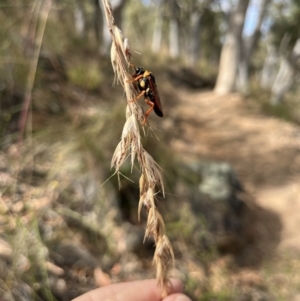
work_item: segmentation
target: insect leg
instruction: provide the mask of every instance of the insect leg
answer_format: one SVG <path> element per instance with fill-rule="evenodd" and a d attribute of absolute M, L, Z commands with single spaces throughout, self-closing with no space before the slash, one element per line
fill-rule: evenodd
<path fill-rule="evenodd" d="M 138 101 L 138 99 L 142 97 L 142 96 L 147 92 L 143 90 L 135 99 L 130 101 L 130 102 L 134 102 Z"/>
<path fill-rule="evenodd" d="M 145 97 L 145 102 L 150 106 L 152 107 L 148 109 L 145 114 L 143 123 L 140 125 L 144 125 L 147 121 L 147 118 L 149 114 L 150 114 L 154 107 L 154 103 L 149 100 L 146 98 Z"/>
<path fill-rule="evenodd" d="M 143 78 L 143 74 L 138 76 L 132 80 L 127 80 L 128 83 L 132 83 L 139 80 L 139 79 Z"/>
<path fill-rule="evenodd" d="M 140 97 L 144 95 L 146 91 L 142 90 L 144 91 L 140 92 L 140 94 L 132 101 L 135 102 L 140 98 Z"/>

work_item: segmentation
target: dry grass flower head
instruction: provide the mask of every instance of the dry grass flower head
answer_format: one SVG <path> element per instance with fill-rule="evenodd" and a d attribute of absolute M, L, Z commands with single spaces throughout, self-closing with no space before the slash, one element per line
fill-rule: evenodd
<path fill-rule="evenodd" d="M 126 115 L 126 121 L 124 125 L 120 141 L 116 148 L 112 158 L 111 167 L 115 168 L 117 174 L 120 175 L 120 168 L 127 158 L 130 157 L 132 170 L 135 162 L 137 160 L 141 174 L 139 183 L 140 195 L 138 210 L 139 218 L 142 207 L 146 208 L 148 214 L 145 238 L 152 237 L 155 242 L 155 251 L 153 261 L 156 267 L 156 276 L 158 283 L 162 289 L 162 295 L 166 297 L 169 280 L 168 278 L 169 271 L 174 263 L 174 255 L 172 247 L 168 238 L 165 232 L 165 227 L 163 219 L 157 208 L 155 198 L 156 193 L 160 192 L 165 196 L 163 180 L 160 172 L 160 168 L 153 158 L 143 147 L 141 141 L 140 124 L 144 124 L 144 111 L 135 100 L 138 94 L 133 84 L 129 82 L 132 78 L 128 72 L 131 62 L 131 57 L 128 40 L 123 38 L 121 31 L 115 24 L 111 6 L 109 0 L 102 0 L 106 16 L 107 24 L 109 30 L 112 38 L 111 57 L 112 66 L 115 74 L 115 78 L 114 83 L 118 83 L 122 85 L 127 100 Z M 149 126 L 147 121 L 145 126 Z"/>

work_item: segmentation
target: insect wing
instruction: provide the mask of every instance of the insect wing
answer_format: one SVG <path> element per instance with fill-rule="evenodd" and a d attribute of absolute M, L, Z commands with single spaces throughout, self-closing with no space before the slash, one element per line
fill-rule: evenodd
<path fill-rule="evenodd" d="M 161 117 L 163 117 L 163 112 L 161 103 L 159 94 L 157 90 L 157 86 L 156 85 L 154 76 L 152 74 L 148 77 L 149 87 L 152 93 L 151 101 L 154 102 L 154 110 L 157 115 Z"/>

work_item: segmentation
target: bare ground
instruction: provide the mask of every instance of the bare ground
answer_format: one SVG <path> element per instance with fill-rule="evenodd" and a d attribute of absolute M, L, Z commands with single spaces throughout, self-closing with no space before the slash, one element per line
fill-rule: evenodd
<path fill-rule="evenodd" d="M 177 155 L 192 162 L 201 159 L 227 161 L 232 164 L 242 182 L 251 194 L 258 205 L 279 217 L 282 227 L 278 249 L 295 248 L 300 250 L 300 167 L 300 127 L 294 124 L 263 115 L 251 105 L 249 100 L 242 99 L 239 95 L 217 96 L 211 92 L 202 93 L 185 90 L 180 90 L 177 94 L 177 102 L 174 107 L 167 103 L 171 119 L 165 121 L 165 127 L 172 128 L 174 135 L 170 142 L 172 149 L 176 150 Z"/>

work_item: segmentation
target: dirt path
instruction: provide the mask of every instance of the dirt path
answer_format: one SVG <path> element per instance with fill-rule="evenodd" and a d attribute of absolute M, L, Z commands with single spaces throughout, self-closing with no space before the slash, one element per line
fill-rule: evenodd
<path fill-rule="evenodd" d="M 231 163 L 237 172 L 241 180 L 254 194 L 257 203 L 263 207 L 279 215 L 282 222 L 282 239 L 279 247 L 291 246 L 300 248 L 300 127 L 280 120 L 257 113 L 254 109 L 250 109 L 246 101 L 242 99 L 237 95 L 232 95 L 224 97 L 216 96 L 210 92 L 201 93 L 180 90 L 177 95 L 178 103 L 169 112 L 173 119 L 175 124 L 166 124 L 174 129 L 174 137 L 171 141 L 172 148 L 177 149 L 177 154 L 181 155 L 190 161 L 204 159 L 227 161 Z"/>

